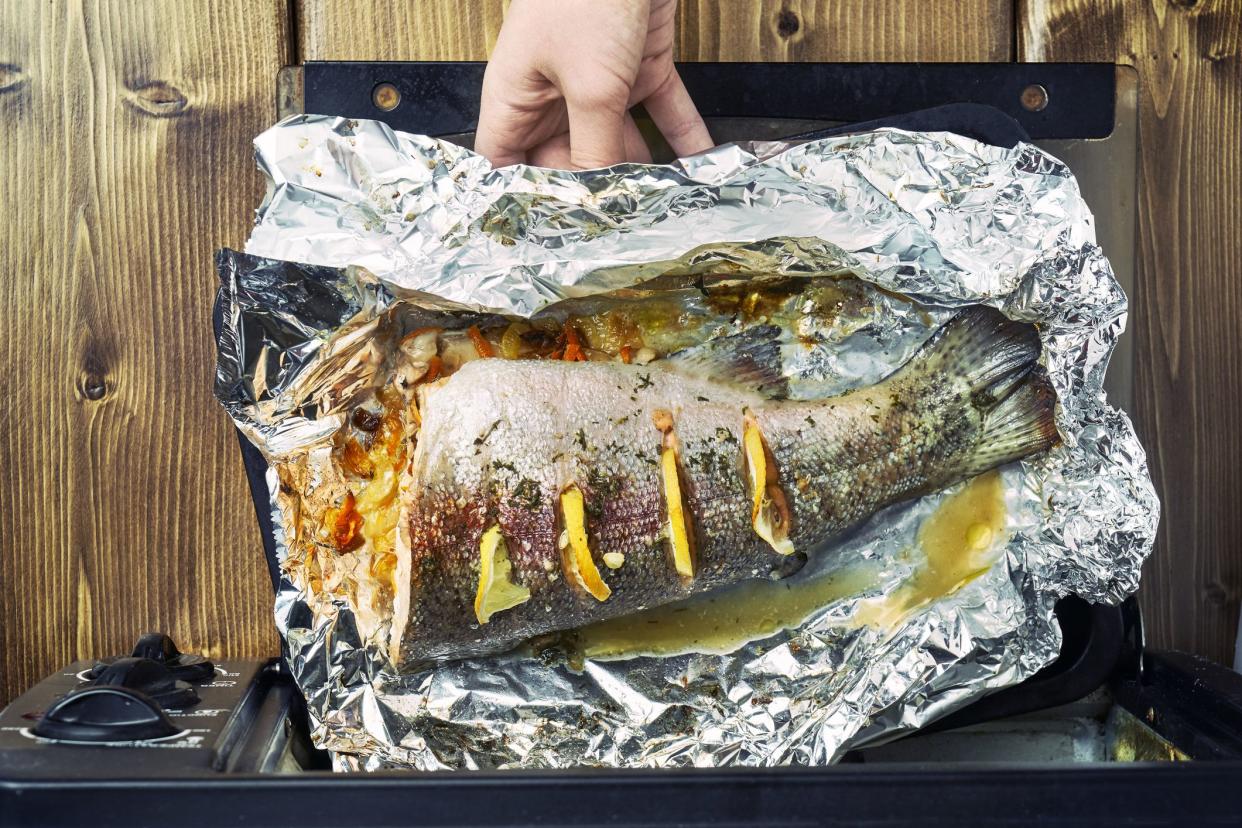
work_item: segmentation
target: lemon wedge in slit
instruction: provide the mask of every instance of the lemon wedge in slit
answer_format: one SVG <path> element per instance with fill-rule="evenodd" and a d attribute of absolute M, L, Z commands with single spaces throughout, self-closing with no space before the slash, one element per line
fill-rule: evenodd
<path fill-rule="evenodd" d="M 512 565 L 509 559 L 507 547 L 499 526 L 493 526 L 484 533 L 480 542 L 480 576 L 474 604 L 475 614 L 480 624 L 486 624 L 494 614 L 517 606 L 530 600 L 530 589 L 512 582 Z"/>

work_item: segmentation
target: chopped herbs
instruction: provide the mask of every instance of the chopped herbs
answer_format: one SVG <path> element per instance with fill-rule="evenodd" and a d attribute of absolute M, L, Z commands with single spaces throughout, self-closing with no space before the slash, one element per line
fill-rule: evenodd
<path fill-rule="evenodd" d="M 609 475 L 595 468 L 587 470 L 586 481 L 595 496 L 614 497 L 619 493 L 622 482 L 620 478 Z"/>
<path fill-rule="evenodd" d="M 805 416 L 805 420 L 813 429 L 817 425 L 814 419 L 809 415 Z"/>
<path fill-rule="evenodd" d="M 495 470 L 506 470 L 512 473 L 516 473 L 516 467 L 511 462 L 505 461 L 493 461 L 492 465 Z"/>
<path fill-rule="evenodd" d="M 699 395 L 696 395 L 695 399 L 698 401 L 705 402 L 710 402 L 710 401 L 707 397 Z"/>
<path fill-rule="evenodd" d="M 584 451 L 588 450 L 587 438 L 583 429 L 578 429 L 575 436 L 575 443 Z"/>
<path fill-rule="evenodd" d="M 486 432 L 479 437 L 475 439 L 474 444 L 476 446 L 481 446 L 487 441 L 499 425 L 501 421 L 496 419 L 489 427 Z"/>
<path fill-rule="evenodd" d="M 726 427 L 718 427 L 715 432 L 717 439 L 723 442 L 737 444 L 737 439 Z"/>
<path fill-rule="evenodd" d="M 649 373 L 639 374 L 639 384 L 636 386 L 635 391 L 652 387 L 653 384 Z"/>
<path fill-rule="evenodd" d="M 522 507 L 529 511 L 533 511 L 539 508 L 542 500 L 540 488 L 537 482 L 529 478 L 523 478 L 515 488 L 510 497 L 511 504 Z"/>
<path fill-rule="evenodd" d="M 709 449 L 686 455 L 686 461 L 688 466 L 699 471 L 705 476 L 718 478 L 729 474 L 732 468 L 731 461 L 725 453 L 714 451 Z"/>

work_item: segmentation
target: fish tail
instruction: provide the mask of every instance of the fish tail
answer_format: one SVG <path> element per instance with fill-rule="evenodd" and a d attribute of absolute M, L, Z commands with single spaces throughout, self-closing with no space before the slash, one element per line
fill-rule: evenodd
<path fill-rule="evenodd" d="M 966 473 L 976 474 L 1017 459 L 1048 449 L 1060 442 L 1055 420 L 1056 395 L 1044 371 L 1037 363 L 1043 346 L 1033 325 L 1010 320 L 994 308 L 976 306 L 961 312 L 935 333 L 910 363 L 910 367 L 923 373 L 937 372 L 964 379 L 970 390 L 970 401 L 982 414 L 982 427 L 979 437 L 967 459 Z"/>
<path fill-rule="evenodd" d="M 985 412 L 981 436 L 969 458 L 968 473 L 977 474 L 1000 465 L 1046 450 L 1058 444 L 1060 440 L 1056 426 L 1054 413 L 1056 398 L 1045 373 L 1040 368 L 1032 368 L 1009 394 Z"/>

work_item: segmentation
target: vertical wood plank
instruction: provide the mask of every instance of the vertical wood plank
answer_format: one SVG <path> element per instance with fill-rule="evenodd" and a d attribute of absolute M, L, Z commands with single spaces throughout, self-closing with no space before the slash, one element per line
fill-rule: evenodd
<path fill-rule="evenodd" d="M 1020 0 L 1018 58 L 1029 61 L 1108 61 L 1134 65 L 1140 73 L 1140 137 L 1137 295 L 1132 298 L 1129 335 L 1135 337 L 1135 417 L 1165 507 L 1158 546 L 1145 571 L 1141 596 L 1150 639 L 1157 645 L 1198 652 L 1231 663 L 1242 591 L 1242 348 L 1242 241 L 1237 214 L 1242 197 L 1242 3 L 1237 0 L 1144 0 L 1138 1 Z"/>
<path fill-rule="evenodd" d="M 679 59 L 689 61 L 916 61 L 987 62 L 1012 60 L 1012 0 L 968 0 L 952 3 L 911 0 L 761 0 L 757 2 L 730 2 L 726 0 L 682 0 L 679 7 L 678 26 Z"/>
<path fill-rule="evenodd" d="M 297 4 L 299 60 L 486 60 L 499 32 L 507 2 L 500 0 L 416 0 L 294 0 Z"/>
<path fill-rule="evenodd" d="M 678 11 L 678 59 L 690 61 L 833 61 L 878 60 L 925 61 L 994 61 L 1012 59 L 1012 0 L 965 0 L 956 3 L 910 0 L 683 0 Z M 298 0 L 300 58 L 304 60 L 484 60 L 494 44 L 508 3 L 497 0 L 461 3 L 452 0 Z"/>
<path fill-rule="evenodd" d="M 145 629 L 166 630 L 186 649 L 220 656 L 276 652 L 267 576 L 235 440 L 211 392 L 214 358 L 209 325 L 215 247 L 243 244 L 261 188 L 249 141 L 274 118 L 274 78 L 289 49 L 285 3 L 202 0 L 173 4 L 6 0 L 0 7 L 0 116 L 5 124 L 0 155 L 0 260 L 7 275 L 0 285 L 1 348 L 7 381 L 0 397 L 0 457 L 5 481 L 0 500 L 0 703 L 69 660 L 126 651 Z"/>

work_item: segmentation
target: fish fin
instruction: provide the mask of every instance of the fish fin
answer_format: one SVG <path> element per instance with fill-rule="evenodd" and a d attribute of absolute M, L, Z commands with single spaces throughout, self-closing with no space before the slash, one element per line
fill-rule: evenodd
<path fill-rule="evenodd" d="M 1042 346 L 1035 326 L 1009 319 L 998 310 L 985 306 L 974 306 L 959 313 L 932 336 L 900 372 L 942 372 L 964 378 L 969 385 L 972 403 L 983 413 L 982 433 L 967 461 L 966 474 L 977 474 L 1002 464 L 1049 448 L 1059 442 L 1054 413 L 1056 396 L 1044 370 L 1037 365 Z"/>
<path fill-rule="evenodd" d="M 1032 325 L 1011 320 L 994 308 L 980 305 L 968 308 L 960 312 L 930 337 L 900 372 L 918 372 L 922 374 L 942 372 L 963 377 L 969 382 L 973 394 L 991 397 L 997 401 L 1016 386 L 1015 377 L 1019 378 L 1035 365 L 1041 352 L 1041 344 L 1036 330 Z"/>
<path fill-rule="evenodd" d="M 755 390 L 771 398 L 785 398 L 788 394 L 788 382 L 782 371 L 780 328 L 772 325 L 763 325 L 747 329 L 739 333 L 715 338 L 701 344 L 670 354 L 667 358 L 677 372 L 719 383 Z"/>
<path fill-rule="evenodd" d="M 981 436 L 969 460 L 969 473 L 976 474 L 1017 459 L 1049 449 L 1061 441 L 1055 422 L 1055 411 L 1056 396 L 1043 370 L 1035 367 L 1028 372 L 1010 392 L 985 412 Z"/>

